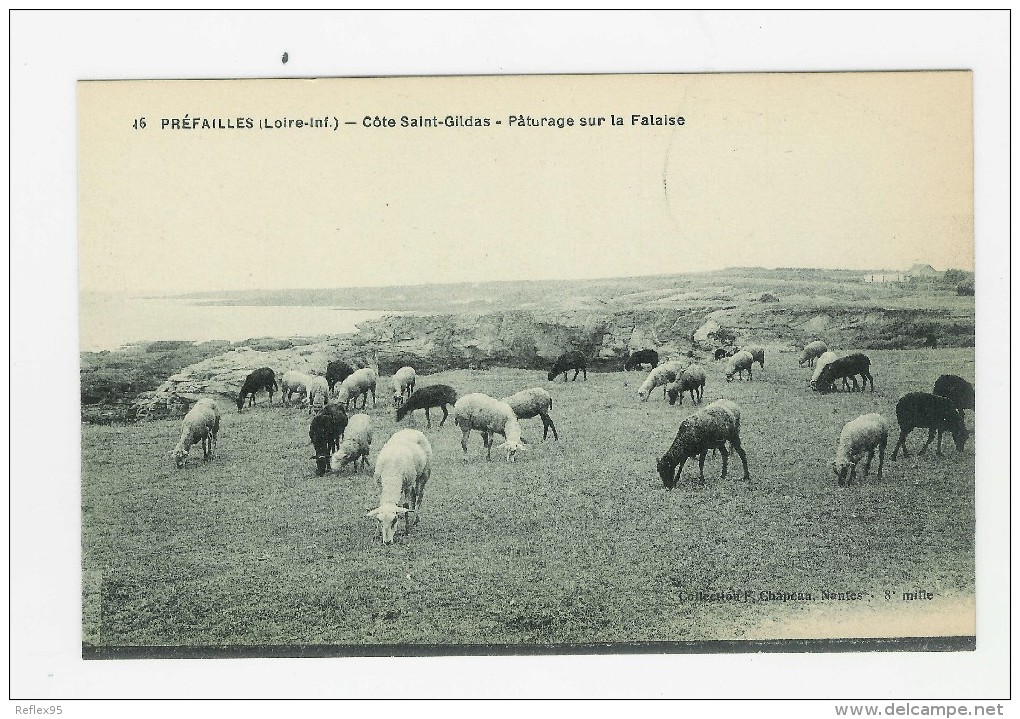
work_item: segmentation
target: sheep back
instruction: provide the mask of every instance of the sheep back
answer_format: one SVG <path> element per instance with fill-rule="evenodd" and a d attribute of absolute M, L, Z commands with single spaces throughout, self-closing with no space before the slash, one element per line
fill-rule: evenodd
<path fill-rule="evenodd" d="M 647 398 L 650 392 L 657 387 L 676 381 L 677 377 L 682 373 L 686 365 L 680 361 L 673 360 L 661 364 L 651 370 L 644 381 L 640 386 L 638 390 L 638 395 L 643 399 Z"/>
<path fill-rule="evenodd" d="M 510 396 L 502 398 L 501 401 L 509 405 L 514 412 L 518 419 L 529 419 L 546 412 L 552 407 L 552 398 L 546 390 L 537 387 L 520 391 Z"/>
<path fill-rule="evenodd" d="M 402 420 L 406 414 L 415 410 L 457 404 L 458 398 L 456 390 L 449 385 L 440 384 L 417 388 L 396 411 L 396 421 Z"/>
<path fill-rule="evenodd" d="M 819 357 L 828 351 L 826 343 L 819 340 L 808 343 L 802 350 L 798 363 L 800 365 L 807 363 Z"/>
<path fill-rule="evenodd" d="M 973 385 L 965 379 L 955 375 L 942 375 L 934 382 L 933 394 L 947 398 L 960 410 L 975 409 L 975 393 Z"/>
<path fill-rule="evenodd" d="M 491 397 L 482 393 L 471 393 L 459 399 L 456 403 L 454 409 L 455 423 L 463 429 L 474 429 L 486 432 L 494 432 L 505 436 L 506 425 L 511 423 L 517 424 L 517 417 L 513 409 L 508 403 Z"/>

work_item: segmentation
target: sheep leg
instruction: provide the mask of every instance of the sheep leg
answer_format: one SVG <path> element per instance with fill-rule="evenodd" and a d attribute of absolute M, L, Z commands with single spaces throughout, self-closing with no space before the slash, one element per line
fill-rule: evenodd
<path fill-rule="evenodd" d="M 374 386 L 373 388 L 372 386 L 371 391 L 373 399 L 373 407 L 376 407 L 376 394 Z M 367 405 L 367 394 L 366 392 L 365 402 Z"/>
<path fill-rule="evenodd" d="M 879 445 L 879 465 L 877 477 L 880 482 L 883 476 L 884 456 L 885 456 L 887 441 L 882 441 Z"/>
<path fill-rule="evenodd" d="M 934 438 L 937 430 L 933 427 L 929 429 L 929 435 L 927 440 L 919 452 L 918 455 L 924 454 L 930 444 Z"/>
<path fill-rule="evenodd" d="M 430 413 L 430 409 L 431 408 L 427 407 L 425 409 L 427 421 L 427 428 L 431 429 Z M 445 413 L 445 409 L 444 407 L 444 411 Z M 444 415 L 444 419 L 445 421 L 445 417 Z"/>
<path fill-rule="evenodd" d="M 856 476 L 856 463 L 852 463 L 850 469 L 850 473 L 847 482 L 848 487 L 853 485 L 853 482 Z"/>
<path fill-rule="evenodd" d="M 875 454 L 875 448 L 870 448 L 868 454 L 863 470 L 863 476 L 867 476 L 870 472 L 870 468 Z"/>
<path fill-rule="evenodd" d="M 492 440 L 491 436 L 488 432 L 482 431 L 482 437 L 483 445 L 487 451 L 487 460 L 491 462 L 491 448 Z"/>
<path fill-rule="evenodd" d="M 744 481 L 750 482 L 750 479 L 746 455 L 741 445 L 739 438 L 735 438 L 731 443 L 733 450 L 736 451 L 742 462 L 744 473 L 743 477 Z"/>
<path fill-rule="evenodd" d="M 587 378 L 586 372 L 586 368 L 585 368 L 582 369 L 584 382 Z"/>
<path fill-rule="evenodd" d="M 725 443 L 724 443 L 716 447 L 713 447 L 713 449 L 718 449 L 722 457 L 722 461 L 723 465 L 722 468 L 721 479 L 725 479 L 727 474 L 728 464 L 728 453 L 725 447 Z"/>
<path fill-rule="evenodd" d="M 467 445 L 468 437 L 470 433 L 470 428 L 464 427 L 462 429 L 462 440 L 461 445 L 463 450 L 464 456 L 464 460 L 467 461 L 467 454 L 468 450 Z"/>
<path fill-rule="evenodd" d="M 685 454 L 681 459 L 675 470 L 674 479 L 674 486 L 680 483 L 683 468 L 688 458 Z"/>
<path fill-rule="evenodd" d="M 554 439 L 558 441 L 558 435 L 555 428 L 554 424 L 551 418 L 548 414 L 541 414 L 542 421 L 544 426 L 543 437 L 543 441 L 547 440 L 547 436 L 549 429 L 552 429 L 554 435 Z"/>
<path fill-rule="evenodd" d="M 576 379 L 580 371 L 579 369 L 575 369 L 575 373 L 572 379 L 572 381 L 576 381 Z"/>
<path fill-rule="evenodd" d="M 902 448 L 903 452 L 903 456 L 909 456 L 905 444 L 906 437 L 912 429 L 905 429 L 901 427 L 901 432 L 899 438 L 892 454 L 891 461 L 895 461 L 899 449 Z"/>
<path fill-rule="evenodd" d="M 937 430 L 937 443 L 936 456 L 942 457 L 943 455 L 941 448 L 942 439 L 943 435 L 943 431 L 941 427 Z"/>
<path fill-rule="evenodd" d="M 699 482 L 701 485 L 705 485 L 704 468 L 705 461 L 707 454 L 707 450 L 701 452 L 699 456 Z"/>
<path fill-rule="evenodd" d="M 859 390 L 859 388 L 856 375 L 851 375 L 851 379 L 853 384 L 853 391 L 859 391 L 863 391 L 863 387 Z"/>

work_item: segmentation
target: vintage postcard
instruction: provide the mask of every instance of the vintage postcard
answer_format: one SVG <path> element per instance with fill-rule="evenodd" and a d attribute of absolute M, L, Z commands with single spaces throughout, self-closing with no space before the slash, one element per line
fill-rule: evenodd
<path fill-rule="evenodd" d="M 82 643 L 85 658 L 786 651 L 967 650 L 975 648 L 975 348 L 973 76 L 966 71 L 931 72 L 407 77 L 324 79 L 81 81 L 77 89 L 80 278 Z"/>

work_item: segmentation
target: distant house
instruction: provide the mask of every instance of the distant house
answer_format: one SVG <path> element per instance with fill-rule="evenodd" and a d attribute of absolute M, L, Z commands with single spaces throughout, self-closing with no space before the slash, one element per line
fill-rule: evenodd
<path fill-rule="evenodd" d="M 910 277 L 934 278 L 942 275 L 929 264 L 915 264 L 905 273 Z"/>

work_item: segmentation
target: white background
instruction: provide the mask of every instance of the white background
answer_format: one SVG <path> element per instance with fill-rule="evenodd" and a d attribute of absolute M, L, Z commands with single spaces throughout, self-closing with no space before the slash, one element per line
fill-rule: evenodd
<path fill-rule="evenodd" d="M 296 697 L 517 697 L 873 698 L 885 708 L 891 699 L 1004 697 L 1008 692 L 1008 349 L 1004 323 L 1008 299 L 1009 75 L 1009 14 L 1003 11 L 979 13 L 852 12 L 776 13 L 714 12 L 634 13 L 158 13 L 14 13 L 10 18 L 11 88 L 11 474 L 11 695 L 21 704 L 51 705 L 45 698 Z M 80 545 L 77 291 L 75 82 L 80 79 L 283 77 L 382 75 L 935 69 L 973 69 L 975 106 L 975 225 L 978 284 L 977 449 L 978 652 L 949 654 L 711 655 L 378 659 L 108 661 L 83 662 L 80 657 Z M 382 706 L 190 704 L 186 706 L 64 702 L 64 716 L 243 711 L 256 713 L 378 711 Z M 733 704 L 734 711 L 793 716 L 835 715 L 830 703 Z M 682 708 L 645 705 L 638 710 L 675 711 Z M 627 710 L 602 704 L 593 711 Z M 477 711 L 458 703 L 452 712 Z"/>

